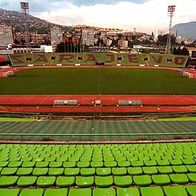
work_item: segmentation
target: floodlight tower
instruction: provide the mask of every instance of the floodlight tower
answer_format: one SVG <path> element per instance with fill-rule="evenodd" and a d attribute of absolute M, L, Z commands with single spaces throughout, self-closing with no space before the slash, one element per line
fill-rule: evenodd
<path fill-rule="evenodd" d="M 171 37 L 172 31 L 171 33 L 172 24 L 172 20 L 175 13 L 175 11 L 176 5 L 171 5 L 169 6 L 168 7 L 168 16 L 170 17 L 169 30 L 167 41 L 166 48 L 165 52 L 168 54 L 171 54 L 171 48 L 172 50 L 171 43 Z"/>
<path fill-rule="evenodd" d="M 27 19 L 28 16 L 27 16 L 29 13 L 29 3 L 27 2 L 20 2 L 21 12 L 24 13 L 25 19 L 25 31 L 26 37 L 25 35 L 26 46 L 30 45 L 29 44 L 29 40 L 30 42 L 29 37 L 29 32 L 28 28 Z"/>

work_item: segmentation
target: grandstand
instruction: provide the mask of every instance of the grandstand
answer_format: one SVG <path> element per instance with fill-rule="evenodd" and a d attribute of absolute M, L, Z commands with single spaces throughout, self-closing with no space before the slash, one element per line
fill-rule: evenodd
<path fill-rule="evenodd" d="M 65 195 L 72 196 L 82 195 L 83 196 L 109 196 L 140 195 L 144 196 L 151 195 L 155 195 L 159 196 L 164 195 L 170 196 L 177 195 L 195 195 L 196 191 L 195 183 L 196 181 L 196 169 L 195 164 L 196 148 L 195 143 L 158 143 L 156 144 L 115 144 L 95 145 L 91 144 L 85 145 L 52 145 L 20 144 L 1 144 L 0 147 L 1 162 L 0 195 L 27 196 L 27 195 L 46 196 L 50 195 L 61 196 Z"/>
<path fill-rule="evenodd" d="M 189 56 L 183 56 L 160 54 L 124 54 L 118 53 L 120 54 L 106 53 L 51 53 L 42 53 L 44 54 L 36 53 L 26 53 L 22 54 L 13 54 L 9 56 L 13 65 L 14 66 L 41 65 L 39 66 L 48 65 L 54 65 L 52 66 L 60 65 L 71 66 L 79 64 L 80 65 L 106 65 L 110 66 L 119 64 L 123 66 L 134 66 L 142 65 L 155 66 L 178 67 L 185 67 Z"/>

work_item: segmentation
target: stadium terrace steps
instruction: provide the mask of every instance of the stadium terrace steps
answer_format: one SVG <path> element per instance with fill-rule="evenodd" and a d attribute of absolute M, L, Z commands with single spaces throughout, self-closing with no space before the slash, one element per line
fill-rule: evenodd
<path fill-rule="evenodd" d="M 196 195 L 196 142 L 184 142 L 182 143 L 167 143 L 133 144 L 78 144 L 56 145 L 34 144 L 0 144 L 0 195 L 19 196 L 59 196 L 63 195 L 72 196 L 83 195 L 104 196 L 142 195 L 140 196 L 154 195 L 158 196 L 165 195 Z"/>
<path fill-rule="evenodd" d="M 152 66 L 156 66 L 179 67 L 185 67 L 188 60 L 188 56 L 178 56 L 162 54 L 142 54 L 136 53 L 133 54 L 129 53 L 125 54 L 103 53 L 38 53 L 40 54 L 34 53 L 24 53 L 22 54 L 14 54 L 10 55 L 11 63 L 12 61 L 13 66 L 17 66 L 38 65 L 72 65 L 74 66 L 78 64 L 83 65 L 103 65 L 101 64 L 108 65 L 115 65 L 119 64 L 123 66 L 137 66 L 141 65 Z"/>
<path fill-rule="evenodd" d="M 32 140 L 39 141 L 43 140 L 60 141 L 72 142 L 81 141 L 122 141 L 128 141 L 138 139 L 160 139 L 189 138 L 195 138 L 196 134 L 196 121 L 170 121 L 170 118 L 167 122 L 159 120 L 157 121 L 150 121 L 146 120 L 142 121 L 111 121 L 98 120 L 92 121 L 86 120 L 80 121 L 63 121 L 55 120 L 49 121 L 45 120 L 41 121 L 22 121 L 18 122 L 15 118 L 15 121 L 9 122 L 9 120 L 0 122 L 0 131 L 1 129 L 0 138 L 3 139 L 11 139 L 27 141 Z M 95 167 L 103 167 L 103 162 L 95 159 L 93 159 L 91 164 Z M 159 165 L 166 166 L 170 165 L 169 161 L 160 159 L 158 162 Z M 125 167 L 130 166 L 130 163 L 125 160 L 121 160 L 120 166 Z M 117 164 L 115 161 L 107 162 L 107 167 L 113 167 Z M 155 166 L 155 161 L 146 161 L 146 165 L 151 166 Z M 185 165 L 191 161 L 194 163 L 194 160 L 187 159 L 183 161 Z M 136 168 L 140 164 L 141 163 L 136 160 L 133 163 Z M 90 164 L 85 161 L 80 166 L 86 164 Z M 48 164 L 45 162 L 41 164 Z M 60 164 L 59 162 L 54 164 Z M 18 167 L 17 165 L 14 166 Z"/>

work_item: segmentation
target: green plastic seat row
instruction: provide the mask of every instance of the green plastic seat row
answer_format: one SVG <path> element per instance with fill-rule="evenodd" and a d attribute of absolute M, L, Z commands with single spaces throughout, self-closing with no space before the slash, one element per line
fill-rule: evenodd
<path fill-rule="evenodd" d="M 140 167 L 161 166 L 173 166 L 174 168 L 178 166 L 182 166 L 186 167 L 191 166 L 191 165 L 196 167 L 194 159 L 185 159 L 182 161 L 177 159 L 175 160 L 171 160 L 170 162 L 167 160 L 162 160 L 154 161 L 150 160 L 146 161 L 137 160 L 129 161 L 105 161 L 107 162 L 99 161 L 49 161 L 38 160 L 34 161 L 0 161 L 0 168 L 3 167 L 16 168 L 20 167 L 27 168 L 47 168 L 45 167 L 54 168 L 76 168 L 74 167 L 82 168 L 86 168 L 93 167 L 91 168 L 104 167 L 112 167 L 110 168 L 117 167 Z"/>
<path fill-rule="evenodd" d="M 6 196 L 4 195 L 15 196 L 67 196 L 133 196 L 150 196 L 165 196 L 163 195 L 170 196 L 175 196 L 173 195 L 182 196 L 194 196 L 196 192 L 196 185 L 188 185 L 184 187 L 182 186 L 174 186 L 156 187 L 152 187 L 132 188 L 93 188 L 95 189 L 86 188 L 80 189 L 82 188 L 61 189 L 26 189 L 21 190 L 19 189 L 0 189 L 0 196 Z"/>
<path fill-rule="evenodd" d="M 194 149 L 195 145 L 195 142 L 190 143 L 188 142 L 180 142 L 176 143 L 160 143 L 152 144 L 154 143 L 144 144 L 106 144 L 108 145 L 102 144 L 75 144 L 58 145 L 36 144 L 1 144 L 0 149 L 7 150 L 11 150 L 15 152 L 18 151 L 30 150 L 31 151 L 45 151 L 43 150 L 57 151 L 63 148 L 64 151 L 73 150 L 90 150 L 92 149 L 98 151 L 103 150 L 105 151 L 109 149 L 113 149 L 116 150 L 121 149 L 125 149 L 128 147 L 134 149 L 144 150 L 149 149 L 149 150 L 154 149 L 172 150 L 176 152 L 178 152 L 175 150 L 180 150 L 185 151 Z"/>
<path fill-rule="evenodd" d="M 40 156 L 28 155 L 21 156 L 21 158 L 17 156 L 12 157 L 5 155 L 1 155 L 1 152 L 0 155 L 0 162 L 12 162 L 9 166 L 9 168 L 12 164 L 16 164 L 20 166 L 24 162 L 34 162 L 35 167 L 39 167 L 39 163 L 40 161 L 44 162 L 45 167 L 49 166 L 50 167 L 61 167 L 64 161 L 65 162 L 76 162 L 78 163 L 74 163 L 79 167 L 88 167 L 90 164 L 90 162 L 102 162 L 103 165 L 107 167 L 108 162 L 113 162 L 114 165 L 118 164 L 119 167 L 121 164 L 131 166 L 129 165 L 136 166 L 145 166 L 168 165 L 195 164 L 195 157 L 192 155 L 188 155 L 184 156 L 180 155 L 175 155 L 177 156 L 166 154 L 168 155 L 159 155 L 153 156 L 149 154 L 149 156 L 144 156 L 143 154 L 139 153 L 138 152 L 138 156 L 131 155 L 123 156 L 109 156 L 107 155 L 105 156 L 101 154 L 97 156 L 93 157 L 89 156 L 80 156 L 76 153 L 75 157 L 68 157 L 70 156 L 64 154 L 60 155 L 59 152 L 57 156 L 52 155 L 52 152 L 48 152 L 51 153 L 47 155 L 45 154 L 41 154 Z M 51 162 L 57 162 L 57 166 L 56 163 L 49 163 Z M 36 160 L 38 162 L 35 164 Z"/>
<path fill-rule="evenodd" d="M 127 167 L 107 168 L 46 168 L 48 167 L 41 168 L 23 167 L 19 168 L 13 167 L 8 167 L 0 168 L 0 172 L 2 176 L 16 175 L 21 176 L 30 176 L 28 175 L 41 176 L 45 175 L 54 176 L 59 176 L 63 175 L 68 176 L 75 176 L 79 175 L 90 176 L 97 175 L 104 176 L 113 174 L 114 175 L 127 175 L 125 174 L 134 175 L 138 175 L 147 174 L 149 175 L 158 174 L 187 173 L 196 173 L 196 165 L 191 165 L 187 166 L 176 166 L 170 167 L 172 166 L 146 167 L 131 167 L 125 168 Z"/>
<path fill-rule="evenodd" d="M 162 151 L 161 149 L 157 150 L 150 149 L 148 150 L 144 149 L 140 150 L 136 148 L 133 152 L 131 148 L 127 143 L 127 148 L 120 151 L 120 146 L 118 146 L 119 149 L 115 151 L 111 149 L 114 146 L 109 146 L 106 152 L 102 150 L 98 152 L 92 150 L 71 150 L 69 151 L 57 148 L 54 152 L 50 147 L 47 151 L 40 149 L 40 152 L 36 151 L 28 152 L 20 152 L 15 150 L 10 152 L 8 151 L 0 152 L 0 161 L 19 162 L 31 161 L 58 162 L 68 161 L 70 162 L 74 161 L 85 162 L 94 161 L 92 162 L 101 161 L 109 162 L 114 161 L 118 162 L 127 161 L 136 161 L 136 165 L 138 160 L 139 162 L 147 166 L 161 165 L 176 164 L 195 164 L 195 155 L 194 150 L 188 150 L 182 151 L 178 150 L 178 152 L 169 150 L 167 151 Z"/>
<path fill-rule="evenodd" d="M 39 187 L 52 187 L 50 186 L 65 187 L 75 186 L 82 187 L 90 187 L 96 185 L 94 186 L 101 187 L 109 187 L 114 185 L 120 187 L 127 187 L 131 185 L 144 186 L 150 186 L 151 184 L 160 185 L 181 184 L 196 183 L 196 175 L 195 173 L 191 173 L 187 175 L 183 174 L 174 174 L 168 175 L 164 174 L 160 175 L 143 175 L 133 176 L 133 177 L 129 175 L 121 176 L 85 176 L 76 176 L 78 177 L 70 176 L 71 177 L 60 176 L 56 178 L 55 176 L 38 176 L 40 177 L 32 176 L 20 176 L 22 177 L 14 176 L 4 176 L 0 177 L 0 187 L 6 188 L 11 186 L 26 187 L 34 186 Z"/>

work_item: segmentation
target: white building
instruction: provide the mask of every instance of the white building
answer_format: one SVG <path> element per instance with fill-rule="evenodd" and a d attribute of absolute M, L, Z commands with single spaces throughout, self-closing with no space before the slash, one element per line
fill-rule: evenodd
<path fill-rule="evenodd" d="M 83 29 L 82 32 L 82 41 L 83 45 L 92 46 L 94 46 L 95 40 L 95 36 L 94 38 L 95 33 L 93 29 Z"/>
<path fill-rule="evenodd" d="M 62 43 L 63 37 L 63 33 L 62 29 L 61 29 L 57 26 L 55 26 L 50 29 L 51 35 L 51 43 L 52 45 L 59 44 L 61 41 Z"/>
<path fill-rule="evenodd" d="M 8 26 L 0 25 L 0 46 L 7 46 L 8 44 L 12 44 L 13 42 L 13 38 L 12 27 Z"/>

